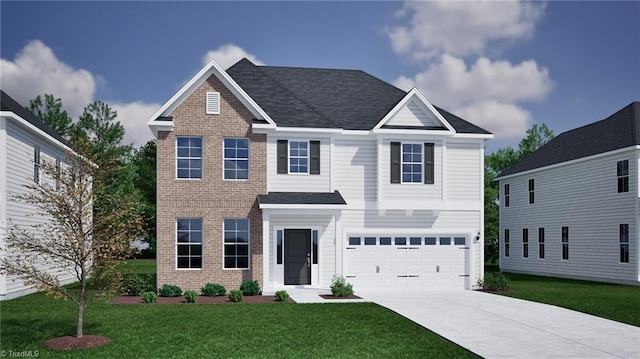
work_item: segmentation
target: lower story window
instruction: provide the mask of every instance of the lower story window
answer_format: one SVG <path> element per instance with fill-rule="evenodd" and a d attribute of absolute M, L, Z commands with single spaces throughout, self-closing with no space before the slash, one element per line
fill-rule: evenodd
<path fill-rule="evenodd" d="M 249 269 L 249 243 L 250 239 L 249 234 L 249 219 L 245 218 L 238 218 L 234 219 L 224 219 L 224 269 Z"/>
<path fill-rule="evenodd" d="M 562 259 L 564 260 L 568 260 L 569 258 L 569 228 L 567 227 L 562 227 L 561 235 L 562 255 Z"/>
<path fill-rule="evenodd" d="M 510 234 L 509 229 L 505 229 L 504 232 L 504 255 L 505 257 L 509 257 L 510 255 Z"/>
<path fill-rule="evenodd" d="M 620 263 L 629 263 L 629 224 L 620 224 L 619 229 L 619 235 Z"/>
<path fill-rule="evenodd" d="M 177 218 L 177 268 L 188 269 L 198 269 L 202 268 L 202 230 L 203 232 L 202 218 Z"/>

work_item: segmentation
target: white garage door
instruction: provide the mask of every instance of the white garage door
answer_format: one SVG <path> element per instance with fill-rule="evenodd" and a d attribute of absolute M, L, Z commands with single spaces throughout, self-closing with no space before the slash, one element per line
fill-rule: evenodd
<path fill-rule="evenodd" d="M 357 288 L 393 288 L 410 287 L 453 288 L 465 289 L 465 281 L 468 276 L 466 265 L 466 258 L 468 254 L 467 237 L 459 235 L 423 236 L 424 237 L 398 235 L 400 236 L 348 236 L 345 245 L 345 278 Z"/>

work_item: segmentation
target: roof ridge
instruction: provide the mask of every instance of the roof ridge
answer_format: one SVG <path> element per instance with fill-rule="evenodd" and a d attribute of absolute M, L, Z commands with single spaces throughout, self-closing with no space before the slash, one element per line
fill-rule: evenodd
<path fill-rule="evenodd" d="M 261 67 L 270 67 L 268 66 L 258 66 L 254 65 L 261 74 L 268 78 L 275 83 L 292 97 L 295 98 L 309 108 L 314 112 L 320 115 L 323 119 L 331 124 L 337 128 L 342 128 L 339 125 L 330 119 L 328 117 L 325 113 L 319 110 L 314 106 L 313 106 L 306 101 L 301 98 L 291 91 L 279 81 L 274 78 L 261 69 Z M 309 69 L 307 68 L 298 68 L 301 69 Z M 288 68 L 286 67 L 279 67 L 282 68 Z"/>

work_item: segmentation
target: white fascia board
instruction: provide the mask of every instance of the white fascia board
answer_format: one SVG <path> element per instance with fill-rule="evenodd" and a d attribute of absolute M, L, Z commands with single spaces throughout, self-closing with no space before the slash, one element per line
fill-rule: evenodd
<path fill-rule="evenodd" d="M 49 142 L 58 147 L 66 151 L 73 152 L 75 153 L 75 151 L 63 143 L 48 134 L 21 117 L 14 113 L 10 111 L 0 111 L 0 117 L 10 118 L 16 121 L 22 125 L 26 127 L 31 131 L 37 134 L 45 139 Z"/>
<path fill-rule="evenodd" d="M 174 127 L 173 121 L 154 121 L 153 123 L 149 123 L 148 126 L 151 130 L 153 133 L 156 139 L 158 138 L 158 133 L 159 131 L 172 132 Z"/>
<path fill-rule="evenodd" d="M 261 209 L 272 209 L 295 210 L 341 210 L 345 209 L 348 205 L 338 205 L 316 204 L 260 204 L 259 207 Z"/>
<path fill-rule="evenodd" d="M 452 138 L 459 139 L 482 139 L 486 140 L 493 139 L 495 135 L 491 134 L 484 134 L 464 133 L 465 134 L 460 133 L 456 133 Z"/>
<path fill-rule="evenodd" d="M 640 145 L 627 146 L 628 147 L 606 152 L 593 155 L 572 160 L 558 163 L 525 171 L 512 174 L 505 176 L 495 178 L 494 181 L 499 181 L 513 178 L 515 177 L 529 175 L 536 172 L 553 169 L 559 167 L 573 164 L 596 159 L 603 157 L 611 156 L 633 150 L 638 151 L 640 150 Z"/>
<path fill-rule="evenodd" d="M 344 130 L 340 133 L 344 135 L 365 136 L 368 136 L 372 134 L 372 131 L 366 130 Z"/>
<path fill-rule="evenodd" d="M 439 130 L 427 130 L 405 129 L 385 129 L 379 128 L 381 129 L 376 129 L 372 130 L 373 133 L 378 134 L 382 134 L 405 135 L 418 135 L 425 136 L 423 135 L 433 136 L 446 137 L 450 137 L 456 133 L 454 132 Z"/>
<path fill-rule="evenodd" d="M 405 97 L 390 111 L 385 116 L 373 129 L 375 131 L 380 129 L 408 103 L 411 98 L 417 98 L 427 109 L 433 113 L 436 117 L 447 129 L 448 135 L 456 134 L 456 131 L 421 93 L 418 89 L 414 87 L 411 91 L 409 91 Z M 403 130 L 406 131 L 416 131 L 414 130 Z"/>
<path fill-rule="evenodd" d="M 169 114 L 185 100 L 190 94 L 213 74 L 251 111 L 253 115 L 260 119 L 264 119 L 275 127 L 275 123 L 257 104 L 220 66 L 215 60 L 211 60 L 176 93 L 147 120 L 147 123 L 150 127 L 158 117 Z"/>
<path fill-rule="evenodd" d="M 313 133 L 340 133 L 344 130 L 337 128 L 324 128 L 302 127 L 275 127 L 275 131 L 280 132 L 290 132 Z"/>

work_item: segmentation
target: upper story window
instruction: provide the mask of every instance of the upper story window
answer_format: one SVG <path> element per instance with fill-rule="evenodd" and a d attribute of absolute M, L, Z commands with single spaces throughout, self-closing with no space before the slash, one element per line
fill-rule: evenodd
<path fill-rule="evenodd" d="M 202 137 L 177 137 L 177 149 L 176 166 L 177 178 L 186 179 L 202 179 Z"/>
<path fill-rule="evenodd" d="M 619 229 L 619 239 L 620 261 L 622 263 L 629 263 L 629 224 L 620 224 Z"/>
<path fill-rule="evenodd" d="M 35 145 L 34 148 L 34 156 L 33 160 L 34 170 L 34 174 L 33 178 L 34 182 L 38 184 L 40 181 L 40 159 L 41 149 L 39 145 Z"/>
<path fill-rule="evenodd" d="M 505 207 L 509 207 L 510 205 L 510 186 L 509 184 L 505 184 L 504 187 L 504 205 Z"/>
<path fill-rule="evenodd" d="M 622 193 L 629 192 L 629 161 L 627 160 L 617 161 L 617 189 L 618 193 Z"/>
<path fill-rule="evenodd" d="M 534 204 L 535 202 L 535 184 L 534 179 L 529 179 L 528 183 L 529 197 L 529 204 Z"/>
<path fill-rule="evenodd" d="M 248 180 L 249 170 L 249 140 L 246 138 L 224 138 L 224 180 Z"/>
<path fill-rule="evenodd" d="M 219 114 L 220 112 L 220 93 L 218 92 L 206 92 L 206 114 Z"/>
<path fill-rule="evenodd" d="M 308 142 L 304 141 L 289 141 L 289 173 L 308 173 L 309 154 L 308 147 Z"/>
<path fill-rule="evenodd" d="M 277 140 L 277 174 L 287 174 L 292 173 L 318 175 L 320 174 L 320 141 L 299 141 Z"/>
<path fill-rule="evenodd" d="M 434 184 L 434 143 L 428 143 L 420 144 L 410 143 L 390 142 L 390 160 L 391 168 L 390 183 L 417 183 Z"/>
<path fill-rule="evenodd" d="M 202 242 L 203 222 L 202 218 L 178 218 L 177 221 L 177 268 L 188 269 L 198 269 L 202 268 Z"/>

